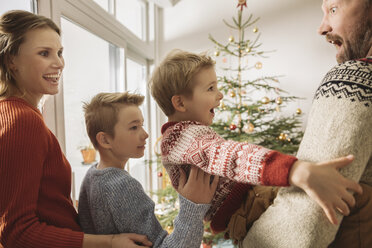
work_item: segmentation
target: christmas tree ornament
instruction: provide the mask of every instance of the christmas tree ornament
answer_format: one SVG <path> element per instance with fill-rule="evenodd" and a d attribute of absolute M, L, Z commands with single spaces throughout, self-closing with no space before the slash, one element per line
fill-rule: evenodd
<path fill-rule="evenodd" d="M 261 62 L 257 62 L 255 65 L 256 70 L 257 69 L 261 69 L 262 67 L 262 63 Z"/>
<path fill-rule="evenodd" d="M 220 54 L 220 50 L 219 52 L 218 50 L 214 52 L 214 54 L 215 56 L 219 56 Z"/>
<path fill-rule="evenodd" d="M 241 95 L 246 95 L 246 90 L 242 89 L 244 90 L 241 90 Z"/>
<path fill-rule="evenodd" d="M 284 102 L 283 101 L 281 97 L 277 97 L 276 100 L 276 104 L 280 105 Z"/>
<path fill-rule="evenodd" d="M 232 131 L 236 129 L 238 127 L 233 123 L 231 123 L 230 126 L 230 130 L 232 130 Z"/>
<path fill-rule="evenodd" d="M 251 52 L 251 48 L 250 47 L 246 47 L 248 48 L 245 48 L 245 52 L 247 53 Z"/>
<path fill-rule="evenodd" d="M 157 176 L 160 177 L 164 176 L 163 175 L 163 173 L 162 172 L 158 172 Z"/>
<path fill-rule="evenodd" d="M 302 110 L 299 108 L 297 108 L 296 113 L 297 115 L 301 115 L 302 114 Z"/>
<path fill-rule="evenodd" d="M 228 130 L 228 127 L 225 126 L 224 129 L 225 131 Z"/>
<path fill-rule="evenodd" d="M 289 142 L 291 142 L 291 139 L 289 138 L 286 140 Z"/>
<path fill-rule="evenodd" d="M 222 60 L 223 63 L 227 63 L 227 58 L 224 57 Z"/>
<path fill-rule="evenodd" d="M 252 133 L 254 130 L 254 125 L 251 123 L 247 123 L 249 124 L 244 125 L 243 130 L 243 132 L 248 133 Z"/>
<path fill-rule="evenodd" d="M 268 104 L 270 101 L 270 99 L 266 96 L 262 98 L 261 101 L 262 104 Z"/>
<path fill-rule="evenodd" d="M 279 140 L 283 141 L 287 139 L 287 138 L 286 134 L 282 133 L 281 133 L 278 138 L 279 138 Z"/>
<path fill-rule="evenodd" d="M 258 28 L 256 26 L 253 30 L 254 33 L 257 33 L 258 32 Z"/>
<path fill-rule="evenodd" d="M 246 0 L 238 0 L 238 4 L 237 7 L 240 7 L 240 11 L 243 11 L 243 7 L 247 7 Z"/>
<path fill-rule="evenodd" d="M 235 91 L 231 91 L 230 93 L 230 97 L 234 98 L 236 95 Z"/>
<path fill-rule="evenodd" d="M 229 42 L 234 42 L 234 36 L 230 36 L 229 38 Z"/>
<path fill-rule="evenodd" d="M 172 233 L 174 228 L 172 227 L 174 226 L 168 226 L 167 225 L 166 230 L 168 233 L 169 234 L 171 234 Z"/>
<path fill-rule="evenodd" d="M 278 106 L 276 106 L 276 112 L 280 112 L 280 107 Z"/>

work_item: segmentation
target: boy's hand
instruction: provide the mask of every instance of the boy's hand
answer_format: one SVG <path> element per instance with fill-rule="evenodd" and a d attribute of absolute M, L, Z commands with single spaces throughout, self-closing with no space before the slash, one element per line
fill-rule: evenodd
<path fill-rule="evenodd" d="M 185 173 L 182 169 L 180 171 L 181 173 L 178 187 L 177 192 L 189 200 L 197 204 L 206 204 L 210 203 L 213 197 L 216 190 L 219 179 L 219 176 L 214 176 L 212 183 L 210 181 L 211 175 L 207 173 L 195 166 L 191 166 L 190 173 L 187 179 Z"/>
<path fill-rule="evenodd" d="M 149 241 L 145 235 L 143 235 L 132 233 L 122 233 L 124 234 L 119 234 L 113 235 L 112 240 L 111 247 L 114 248 L 144 248 L 151 247 L 152 243 Z"/>
<path fill-rule="evenodd" d="M 290 184 L 301 188 L 314 200 L 321 206 L 330 222 L 336 225 L 337 223 L 336 214 L 335 210 L 337 210 L 344 215 L 348 215 L 350 212 L 349 207 L 355 206 L 355 200 L 353 194 L 347 190 L 351 190 L 362 195 L 362 188 L 357 182 L 347 179 L 340 174 L 337 169 L 344 167 L 352 162 L 354 158 L 352 155 L 324 162 L 316 163 L 312 163 L 298 160 L 292 167 L 289 177 L 289 182 Z"/>

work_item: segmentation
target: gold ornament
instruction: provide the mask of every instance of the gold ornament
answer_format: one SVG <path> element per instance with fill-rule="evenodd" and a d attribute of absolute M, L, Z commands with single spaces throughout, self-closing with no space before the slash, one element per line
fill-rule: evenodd
<path fill-rule="evenodd" d="M 254 130 L 254 125 L 251 123 L 247 123 L 249 124 L 244 125 L 243 130 L 245 133 L 252 133 Z"/>
<path fill-rule="evenodd" d="M 289 138 L 286 140 L 289 142 L 291 142 L 291 139 Z"/>
<path fill-rule="evenodd" d="M 224 102 L 221 102 L 220 106 L 223 110 L 225 107 L 225 106 Z"/>
<path fill-rule="evenodd" d="M 220 54 L 220 52 L 219 51 L 215 51 L 214 54 L 215 56 L 219 56 Z"/>
<path fill-rule="evenodd" d="M 229 42 L 234 42 L 234 37 L 232 36 L 229 37 Z"/>
<path fill-rule="evenodd" d="M 276 111 L 279 112 L 280 112 L 280 107 L 278 106 L 276 106 Z"/>
<path fill-rule="evenodd" d="M 262 67 L 262 63 L 261 62 L 257 62 L 255 65 L 256 70 L 257 69 L 261 69 Z"/>
<path fill-rule="evenodd" d="M 251 48 L 250 47 L 246 47 L 248 48 L 245 48 L 245 52 L 247 52 L 247 53 L 251 52 Z"/>
<path fill-rule="evenodd" d="M 174 226 L 168 226 L 167 225 L 166 230 L 168 233 L 169 234 L 171 234 L 172 233 L 174 228 L 172 227 Z"/>
<path fill-rule="evenodd" d="M 276 99 L 276 103 L 279 105 L 280 105 L 284 102 L 283 101 L 281 97 L 277 97 Z"/>
<path fill-rule="evenodd" d="M 253 30 L 254 33 L 257 33 L 258 32 L 258 28 L 256 26 Z"/>
<path fill-rule="evenodd" d="M 302 114 L 302 110 L 299 108 L 297 108 L 296 113 L 297 114 L 299 115 Z"/>
<path fill-rule="evenodd" d="M 236 95 L 235 91 L 231 91 L 230 93 L 230 97 L 233 97 L 233 99 Z"/>
<path fill-rule="evenodd" d="M 263 104 L 267 104 L 271 101 L 270 100 L 269 98 L 265 96 L 265 97 L 262 98 L 261 101 Z"/>
<path fill-rule="evenodd" d="M 287 138 L 286 134 L 282 133 L 281 133 L 278 138 L 279 138 L 279 140 L 283 141 L 287 139 Z"/>

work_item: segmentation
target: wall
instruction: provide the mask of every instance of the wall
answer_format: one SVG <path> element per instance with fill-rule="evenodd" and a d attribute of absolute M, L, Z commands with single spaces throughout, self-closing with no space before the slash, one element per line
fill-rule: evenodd
<path fill-rule="evenodd" d="M 244 9 L 244 17 L 249 16 L 249 11 L 256 17 L 260 17 L 257 26 L 261 34 L 261 41 L 263 50 L 276 50 L 273 54 L 268 54 L 269 58 L 262 60 L 263 66 L 262 71 L 268 75 L 284 75 L 279 86 L 293 95 L 306 98 L 291 105 L 287 111 L 292 112 L 299 106 L 304 112 L 303 118 L 305 126 L 312 99 L 315 91 L 325 73 L 336 64 L 335 55 L 335 50 L 324 38 L 317 34 L 317 29 L 322 18 L 321 1 L 305 0 L 282 0 L 278 1 L 258 0 L 247 0 L 248 9 Z M 232 34 L 232 30 L 225 26 L 222 19 L 230 21 L 232 16 L 236 15 L 237 10 L 236 5 L 237 1 L 227 0 L 183 0 L 174 7 L 164 9 L 163 16 L 164 25 L 163 38 L 160 49 L 160 57 L 164 57 L 166 53 L 175 48 L 196 52 L 200 52 L 205 50 L 214 51 L 214 45 L 208 38 L 208 34 L 226 45 L 228 37 Z"/>

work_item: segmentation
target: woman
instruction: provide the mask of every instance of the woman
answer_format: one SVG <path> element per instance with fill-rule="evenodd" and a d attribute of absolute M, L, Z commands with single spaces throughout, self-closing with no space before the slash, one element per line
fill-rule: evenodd
<path fill-rule="evenodd" d="M 9 11 L 0 18 L 0 192 L 0 244 L 5 247 L 147 247 L 151 245 L 145 236 L 134 234 L 102 235 L 91 235 L 82 233 L 77 220 L 77 214 L 70 199 L 71 185 L 71 167 L 62 152 L 56 138 L 46 126 L 37 105 L 44 94 L 54 95 L 58 93 L 59 80 L 64 67 L 60 37 L 60 30 L 50 19 L 23 11 Z M 135 245 L 139 242 L 145 246 Z"/>

